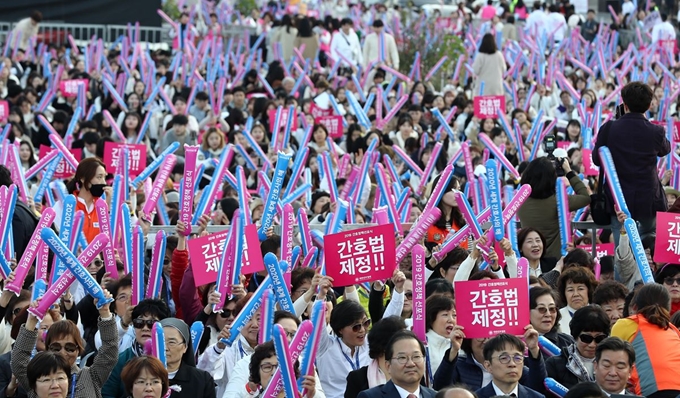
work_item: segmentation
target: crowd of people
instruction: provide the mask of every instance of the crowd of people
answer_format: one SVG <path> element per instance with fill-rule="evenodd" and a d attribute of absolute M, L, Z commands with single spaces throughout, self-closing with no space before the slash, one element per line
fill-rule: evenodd
<path fill-rule="evenodd" d="M 595 11 L 577 12 L 570 3 L 524 5 L 523 0 L 461 4 L 452 12 L 357 5 L 340 0 L 284 6 L 274 1 L 239 18 L 225 1 L 184 7 L 177 21 L 159 12 L 172 26 L 170 49 L 151 52 L 130 33 L 114 43 L 54 46 L 37 41 L 42 14 L 36 10 L 8 36 L 0 68 L 0 116 L 0 269 L 5 287 L 0 296 L 0 398 L 87 398 L 289 397 L 370 398 L 537 397 L 680 396 L 680 262 L 657 262 L 655 252 L 673 242 L 657 242 L 657 212 L 680 213 L 680 159 L 673 129 L 679 118 L 680 90 L 674 27 L 668 20 L 677 5 L 625 2 L 612 10 L 613 24 L 597 23 Z M 484 338 L 466 337 L 466 326 L 458 323 L 455 289 L 459 282 L 527 278 L 530 321 L 519 335 L 501 333 Z M 324 237 L 363 225 L 396 225 L 396 241 L 407 246 L 390 279 L 340 287 L 327 271 L 346 267 L 327 259 Z M 459 38 L 466 53 L 428 71 L 403 62 L 404 27 L 414 26 Z M 251 223 L 257 226 L 261 256 L 282 260 L 288 291 L 267 294 L 276 271 L 240 272 Z M 500 239 L 475 228 L 493 202 L 493 177 L 497 176 L 506 203 L 527 192 Z M 216 264 L 191 248 L 191 241 L 230 231 L 216 251 L 218 279 L 203 280 L 200 270 Z M 225 21 L 236 21 L 254 32 L 252 37 L 223 38 Z M 566 220 L 597 221 L 599 234 L 565 226 Z M 618 31 L 637 26 L 640 45 L 624 45 Z M 614 243 L 614 252 L 595 257 L 592 243 Z M 416 270 L 421 248 L 425 254 L 424 284 Z M 417 315 L 418 295 L 424 298 L 424 313 Z M 65 250 L 48 237 L 61 236 Z"/>

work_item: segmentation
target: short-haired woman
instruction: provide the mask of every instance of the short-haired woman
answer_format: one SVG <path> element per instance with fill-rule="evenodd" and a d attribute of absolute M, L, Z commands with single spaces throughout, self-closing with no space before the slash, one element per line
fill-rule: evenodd
<path fill-rule="evenodd" d="M 121 376 L 128 397 L 137 398 L 159 398 L 164 397 L 167 392 L 169 387 L 168 372 L 162 362 L 155 357 L 145 356 L 141 356 L 133 359 L 125 365 L 122 371 Z"/>

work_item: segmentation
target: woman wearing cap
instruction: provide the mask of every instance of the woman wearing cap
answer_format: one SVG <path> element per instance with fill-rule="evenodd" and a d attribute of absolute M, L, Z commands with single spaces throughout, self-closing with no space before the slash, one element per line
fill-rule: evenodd
<path fill-rule="evenodd" d="M 545 238 L 547 246 L 543 248 L 547 257 L 561 258 L 561 248 L 560 231 L 558 219 L 556 188 L 557 173 L 552 161 L 545 157 L 533 160 L 522 174 L 521 185 L 527 184 L 531 186 L 532 190 L 529 197 L 517 212 L 522 228 L 533 227 L 540 231 Z M 567 196 L 569 211 L 574 211 L 589 205 L 590 199 L 588 190 L 577 174 L 571 170 L 569 163 L 566 159 L 557 158 L 556 162 L 560 163 L 570 186 L 574 189 L 575 194 Z"/>
<path fill-rule="evenodd" d="M 593 373 L 596 348 L 599 343 L 609 336 L 610 330 L 610 320 L 604 310 L 596 306 L 587 306 L 576 311 L 571 321 L 571 335 L 576 342 L 561 350 L 560 355 L 550 357 L 545 362 L 547 374 L 568 389 L 581 382 L 590 381 L 595 381 Z"/>
<path fill-rule="evenodd" d="M 170 398 L 193 398 L 197 397 L 208 398 L 215 398 L 215 384 L 213 379 L 208 372 L 196 368 L 191 338 L 188 326 L 183 321 L 176 318 L 167 318 L 159 322 L 163 327 L 165 336 L 167 369 L 171 393 Z"/>
<path fill-rule="evenodd" d="M 635 394 L 653 398 L 677 397 L 680 393 L 680 381 L 677 370 L 680 366 L 680 331 L 670 321 L 671 297 L 668 292 L 666 285 L 648 284 L 640 289 L 633 299 L 633 304 L 637 314 L 618 321 L 612 329 L 612 335 L 631 342 L 638 358 L 631 376 L 631 380 Z"/>

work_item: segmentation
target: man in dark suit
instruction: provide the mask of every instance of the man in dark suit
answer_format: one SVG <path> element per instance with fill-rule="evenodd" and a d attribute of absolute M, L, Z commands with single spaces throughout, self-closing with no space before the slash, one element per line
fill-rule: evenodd
<path fill-rule="evenodd" d="M 484 365 L 486 369 L 492 376 L 492 382 L 475 392 L 479 398 L 488 398 L 505 395 L 518 398 L 545 398 L 544 395 L 521 385 L 519 381 L 522 375 L 524 358 L 523 354 L 525 345 L 523 341 L 515 336 L 507 334 L 500 334 L 489 340 L 484 345 L 483 353 L 484 355 Z"/>
<path fill-rule="evenodd" d="M 425 348 L 423 344 L 412 332 L 404 330 L 395 334 L 386 347 L 385 358 L 387 369 L 391 379 L 386 384 L 360 392 L 357 398 L 435 398 L 436 391 L 420 385 L 420 381 L 425 372 Z"/>
<path fill-rule="evenodd" d="M 656 211 L 667 211 L 666 197 L 657 173 L 657 157 L 667 156 L 670 151 L 670 143 L 665 134 L 665 127 L 654 125 L 646 118 L 645 113 L 649 110 L 653 96 L 653 91 L 649 86 L 641 82 L 633 82 L 626 85 L 621 91 L 624 114 L 617 119 L 604 125 L 600 128 L 592 155 L 594 164 L 600 167 L 601 161 L 598 149 L 604 145 L 609 148 L 618 176 L 625 201 L 630 212 L 630 217 L 638 223 L 638 231 L 643 240 L 647 235 L 655 233 L 656 225 Z M 617 220 L 612 194 L 607 183 L 605 190 L 608 200 L 609 211 L 611 215 L 611 229 L 617 246 L 622 224 Z"/>
<path fill-rule="evenodd" d="M 594 373 L 595 381 L 601 389 L 609 395 L 616 394 L 625 395 L 629 395 L 626 389 L 627 383 L 631 375 L 632 367 L 635 361 L 635 351 L 631 343 L 623 340 L 618 337 L 608 337 L 597 345 L 594 366 Z"/>

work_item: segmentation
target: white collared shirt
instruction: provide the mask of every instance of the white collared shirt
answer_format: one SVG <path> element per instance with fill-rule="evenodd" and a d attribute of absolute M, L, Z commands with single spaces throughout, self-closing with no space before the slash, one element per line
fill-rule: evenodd
<path fill-rule="evenodd" d="M 516 384 L 513 390 L 508 393 L 503 392 L 492 380 L 492 386 L 494 389 L 496 393 L 496 395 L 503 396 L 508 395 L 515 394 L 516 397 L 519 397 L 518 391 L 518 387 L 519 383 Z"/>
<path fill-rule="evenodd" d="M 407 398 L 411 394 L 415 395 L 416 397 L 420 397 L 420 386 L 417 387 L 416 391 L 412 393 L 395 384 L 394 384 L 401 398 Z"/>
<path fill-rule="evenodd" d="M 625 387 L 621 392 L 617 393 L 619 395 L 626 395 L 626 392 Z M 612 396 L 610 395 L 612 394 L 606 391 L 601 387 L 600 387 L 603 392 L 608 396 Z"/>
<path fill-rule="evenodd" d="M 353 370 L 369 365 L 371 359 L 368 354 L 369 350 L 368 341 L 365 337 L 363 345 L 355 348 L 354 356 L 351 354 L 351 350 L 341 339 L 334 335 L 322 333 L 317 354 L 317 369 L 322 386 L 327 398 L 343 398 L 347 383 L 347 375 Z"/>

